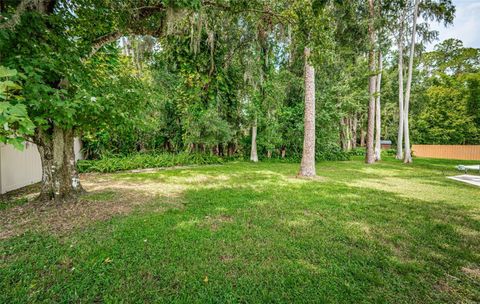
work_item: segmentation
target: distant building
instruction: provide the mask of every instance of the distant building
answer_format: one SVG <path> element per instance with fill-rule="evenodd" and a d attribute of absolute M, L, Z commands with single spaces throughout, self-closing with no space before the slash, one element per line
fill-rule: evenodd
<path fill-rule="evenodd" d="M 381 147 L 381 149 L 386 149 L 384 150 L 391 149 L 392 143 L 392 141 L 390 140 L 382 140 L 380 141 Z"/>

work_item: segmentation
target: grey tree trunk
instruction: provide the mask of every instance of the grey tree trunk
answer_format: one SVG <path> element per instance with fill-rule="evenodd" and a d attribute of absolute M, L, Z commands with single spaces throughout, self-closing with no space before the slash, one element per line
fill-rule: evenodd
<path fill-rule="evenodd" d="M 404 116 L 403 112 L 404 104 L 403 97 L 404 99 L 404 94 L 403 89 L 404 85 L 403 80 L 403 33 L 404 27 L 403 14 L 400 20 L 400 24 L 399 35 L 397 43 L 398 51 L 398 78 L 399 92 L 398 96 L 399 106 L 399 120 L 397 140 L 397 144 L 396 159 L 403 159 L 403 142 L 404 120 Z"/>
<path fill-rule="evenodd" d="M 78 172 L 76 168 L 76 164 L 74 150 L 74 133 L 72 129 L 64 129 L 54 126 L 50 135 L 46 135 L 44 131 L 38 130 L 35 136 L 35 139 L 41 159 L 42 165 L 42 178 L 40 195 L 38 199 L 41 201 L 54 201 L 58 202 L 75 200 L 79 194 L 84 191 L 80 183 Z"/>
<path fill-rule="evenodd" d="M 378 54 L 378 72 L 376 82 L 376 100 L 375 123 L 375 158 L 377 161 L 381 160 L 381 103 L 381 88 L 382 68 L 383 68 L 381 51 L 379 49 Z"/>
<path fill-rule="evenodd" d="M 346 150 L 349 151 L 352 149 L 352 138 L 351 129 L 352 119 L 349 117 L 348 116 L 345 120 L 346 130 Z"/>
<path fill-rule="evenodd" d="M 316 175 L 315 162 L 315 74 L 314 67 L 309 62 L 310 50 L 307 46 L 304 50 L 305 70 L 304 80 L 305 84 L 305 99 L 304 122 L 304 135 L 303 150 L 299 176 L 312 177 Z"/>
<path fill-rule="evenodd" d="M 252 127 L 252 134 L 251 151 L 250 160 L 254 162 L 258 162 L 257 145 L 256 136 L 257 138 L 257 118 L 255 117 L 254 123 Z"/>
<path fill-rule="evenodd" d="M 375 118 L 375 92 L 376 88 L 375 61 L 375 54 L 374 50 L 375 46 L 375 40 L 374 17 L 374 5 L 373 0 L 369 0 L 369 12 L 370 18 L 368 27 L 370 48 L 369 53 L 369 69 L 370 73 L 369 82 L 369 93 L 370 95 L 368 109 L 367 125 L 366 144 L 366 152 L 365 161 L 367 164 L 371 164 L 375 162 L 374 147 L 374 140 Z"/>
<path fill-rule="evenodd" d="M 354 150 L 357 146 L 357 134 L 358 116 L 356 112 L 353 117 L 352 126 L 352 147 Z"/>
<path fill-rule="evenodd" d="M 340 118 L 339 125 L 340 132 L 339 133 L 340 141 L 340 145 L 341 149 L 345 151 L 347 150 L 347 146 L 346 142 L 347 138 L 345 121 L 346 119 L 347 118 L 344 117 Z"/>
<path fill-rule="evenodd" d="M 409 105 L 410 101 L 412 80 L 413 70 L 413 63 L 415 47 L 416 31 L 416 27 L 418 12 L 418 8 L 421 0 L 415 0 L 414 13 L 413 17 L 412 32 L 411 43 L 410 48 L 409 61 L 407 81 L 405 97 L 404 112 L 404 120 L 405 152 L 404 159 L 404 163 L 411 163 L 412 161 L 410 141 L 409 134 Z"/>

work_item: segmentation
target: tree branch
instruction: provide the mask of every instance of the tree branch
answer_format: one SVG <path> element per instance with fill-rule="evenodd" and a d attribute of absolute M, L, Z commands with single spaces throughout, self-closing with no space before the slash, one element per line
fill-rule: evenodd
<path fill-rule="evenodd" d="M 86 60 L 87 59 L 95 55 L 99 50 L 101 48 L 105 45 L 113 42 L 119 39 L 122 35 L 122 33 L 118 31 L 117 31 L 110 33 L 99 38 L 94 41 L 92 45 L 90 53 L 86 56 Z"/>
<path fill-rule="evenodd" d="M 13 28 L 19 23 L 21 15 L 23 14 L 32 2 L 32 0 L 22 0 L 18 6 L 17 7 L 15 12 L 9 20 L 8 18 L 6 22 L 0 24 L 0 29 L 11 29 Z M 1 15 L 2 19 L 6 19 L 6 18 L 2 16 Z"/>

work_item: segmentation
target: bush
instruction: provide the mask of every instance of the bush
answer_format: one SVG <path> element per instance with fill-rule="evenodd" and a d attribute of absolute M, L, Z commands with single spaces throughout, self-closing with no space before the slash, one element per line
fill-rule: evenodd
<path fill-rule="evenodd" d="M 195 165 L 216 164 L 220 164 L 225 161 L 220 157 L 206 154 L 196 154 L 182 153 L 174 154 L 170 153 L 152 154 L 143 154 L 140 153 L 127 156 L 108 156 L 98 160 L 80 160 L 77 164 L 79 173 L 90 172 L 99 172 L 106 173 L 127 170 L 141 169 L 150 168 L 169 167 L 184 165 Z"/>
<path fill-rule="evenodd" d="M 347 153 L 351 156 L 365 156 L 366 152 L 366 149 L 363 147 L 359 147 L 354 149 L 353 149 Z"/>
<path fill-rule="evenodd" d="M 348 152 L 344 151 L 339 147 L 330 147 L 330 148 L 323 151 L 321 151 L 317 152 L 315 157 L 317 161 L 345 161 L 350 160 L 350 155 Z"/>
<path fill-rule="evenodd" d="M 384 154 L 388 156 L 392 156 L 396 155 L 396 149 L 389 149 L 385 150 L 382 150 L 382 154 Z"/>

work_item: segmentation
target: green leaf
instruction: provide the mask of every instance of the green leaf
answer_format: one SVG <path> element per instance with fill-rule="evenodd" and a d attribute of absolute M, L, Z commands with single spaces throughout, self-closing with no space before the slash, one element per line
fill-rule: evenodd
<path fill-rule="evenodd" d="M 15 148 L 21 151 L 23 151 L 25 146 L 24 145 L 24 139 L 20 137 L 16 137 L 14 138 L 7 138 L 7 139 L 6 143 L 9 144 L 13 145 Z"/>
<path fill-rule="evenodd" d="M 17 71 L 13 69 L 9 69 L 3 66 L 0 66 L 0 77 L 11 77 L 17 75 Z"/>

